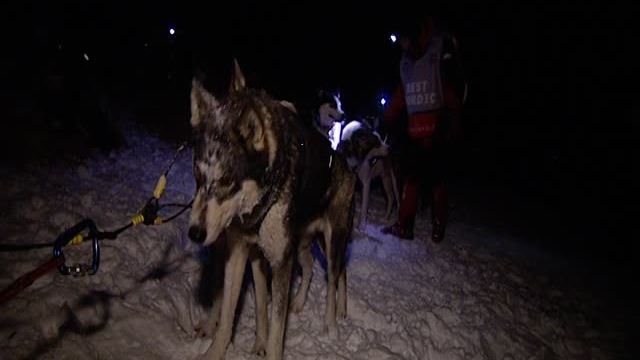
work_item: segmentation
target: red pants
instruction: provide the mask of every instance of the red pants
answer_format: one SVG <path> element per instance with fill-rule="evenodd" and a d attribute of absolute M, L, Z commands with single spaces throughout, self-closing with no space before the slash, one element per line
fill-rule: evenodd
<path fill-rule="evenodd" d="M 405 181 L 399 213 L 398 223 L 402 227 L 413 227 L 418 208 L 418 201 L 420 197 L 420 182 L 418 179 L 409 177 Z M 439 222 L 443 225 L 447 223 L 448 215 L 448 198 L 445 183 L 442 181 L 431 186 L 432 219 Z"/>
<path fill-rule="evenodd" d="M 432 211 L 432 221 L 438 221 L 441 225 L 446 225 L 448 218 L 448 197 L 445 183 L 446 173 L 446 153 L 445 146 L 438 144 L 426 146 L 416 144 L 412 144 L 408 152 L 405 156 L 408 161 L 404 163 L 405 172 L 403 192 L 399 212 L 398 222 L 400 226 L 413 228 L 416 215 L 418 210 L 419 200 L 424 195 L 429 195 L 431 201 Z"/>

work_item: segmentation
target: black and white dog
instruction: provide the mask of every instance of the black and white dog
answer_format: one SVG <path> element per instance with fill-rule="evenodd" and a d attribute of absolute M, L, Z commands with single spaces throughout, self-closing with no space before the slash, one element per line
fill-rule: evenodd
<path fill-rule="evenodd" d="M 400 199 L 397 182 L 389 153 L 389 146 L 383 141 L 375 130 L 379 119 L 371 116 L 348 122 L 343 121 L 344 114 L 339 93 L 321 90 L 318 95 L 313 116 L 314 126 L 331 141 L 332 147 L 345 156 L 351 168 L 357 175 L 362 186 L 362 200 L 358 225 L 361 229 L 366 225 L 368 212 L 371 182 L 377 178 L 381 178 L 387 201 L 385 220 L 390 221 L 394 203 L 399 210 Z"/>
<path fill-rule="evenodd" d="M 313 123 L 317 130 L 319 131 L 331 141 L 331 145 L 333 149 L 336 149 L 341 139 L 342 123 L 344 113 L 341 102 L 339 93 L 330 91 L 320 90 L 318 93 L 312 113 Z"/>

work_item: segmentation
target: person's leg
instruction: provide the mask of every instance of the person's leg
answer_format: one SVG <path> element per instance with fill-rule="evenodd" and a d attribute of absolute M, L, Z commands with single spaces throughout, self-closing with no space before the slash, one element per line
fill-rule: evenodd
<path fill-rule="evenodd" d="M 432 188 L 433 203 L 432 212 L 432 241 L 437 243 L 443 240 L 448 218 L 448 198 L 446 186 L 443 180 L 434 184 Z"/>
<path fill-rule="evenodd" d="M 413 230 L 413 226 L 418 208 L 418 201 L 420 193 L 420 181 L 414 175 L 406 179 L 404 189 L 403 188 L 402 200 L 399 211 L 398 224 L 403 228 Z"/>
<path fill-rule="evenodd" d="M 398 221 L 393 225 L 383 228 L 382 232 L 386 234 L 390 234 L 403 239 L 413 240 L 413 227 L 418 206 L 419 187 L 419 183 L 413 175 L 405 179 L 405 181 L 398 217 Z"/>
<path fill-rule="evenodd" d="M 418 171 L 422 165 L 420 159 L 418 152 L 418 148 L 412 143 L 403 160 L 404 175 L 404 184 L 400 202 L 400 207 L 398 213 L 398 220 L 394 225 L 383 228 L 382 233 L 389 234 L 405 239 L 413 239 L 413 228 L 418 207 L 420 192 L 420 171 Z"/>
<path fill-rule="evenodd" d="M 448 219 L 448 195 L 446 186 L 447 164 L 446 156 L 447 152 L 444 145 L 440 145 L 434 147 L 430 164 L 431 172 L 432 213 L 432 241 L 436 243 L 442 241 L 444 237 Z"/>

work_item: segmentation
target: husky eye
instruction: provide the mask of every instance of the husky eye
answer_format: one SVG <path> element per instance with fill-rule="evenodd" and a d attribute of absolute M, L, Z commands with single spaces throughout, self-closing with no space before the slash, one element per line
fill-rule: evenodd
<path fill-rule="evenodd" d="M 233 185 L 233 179 L 229 177 L 224 176 L 222 177 L 216 181 L 216 185 L 223 187 L 228 187 L 232 185 Z"/>
<path fill-rule="evenodd" d="M 222 177 L 212 183 L 208 191 L 212 191 L 217 198 L 222 199 L 228 197 L 233 191 L 235 187 L 235 183 L 232 178 L 228 177 Z"/>
<path fill-rule="evenodd" d="M 194 173 L 196 182 L 196 186 L 198 187 L 202 186 L 205 182 L 205 176 L 200 172 L 196 170 Z"/>
<path fill-rule="evenodd" d="M 193 169 L 196 182 L 196 185 L 199 187 L 203 185 L 205 183 L 206 179 L 206 172 L 209 166 L 207 162 L 194 159 Z"/>

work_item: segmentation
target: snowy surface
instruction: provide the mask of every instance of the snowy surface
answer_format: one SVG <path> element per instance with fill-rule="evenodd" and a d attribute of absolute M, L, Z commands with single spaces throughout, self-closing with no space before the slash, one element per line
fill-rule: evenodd
<path fill-rule="evenodd" d="M 381 194 L 374 193 L 367 228 L 355 232 L 348 263 L 348 319 L 339 322 L 339 339 L 332 339 L 322 331 L 326 289 L 321 259 L 317 258 L 308 301 L 302 313 L 289 315 L 284 357 L 290 359 L 620 359 L 619 335 L 599 319 L 596 299 L 554 275 L 554 266 L 541 266 L 543 254 L 525 256 L 513 240 L 488 226 L 470 225 L 456 217 L 456 208 L 446 241 L 438 246 L 427 241 L 430 229 L 427 213 L 420 214 L 414 241 L 402 241 L 379 233 L 384 206 Z M 74 278 L 54 273 L 37 280 L 32 286 L 0 308 L 0 359 L 191 359 L 206 351 L 212 340 L 196 338 L 194 328 L 204 317 L 207 310 L 195 300 L 201 273 L 202 249 L 188 241 L 185 214 L 173 222 L 157 226 L 139 226 L 125 232 L 115 241 L 102 241 L 102 261 L 97 275 Z M 158 176 L 172 158 L 175 148 L 133 127 L 128 132 L 128 148 L 106 155 L 93 155 L 63 165 L 29 166 L 17 171 L 2 169 L 0 185 L 4 194 L 0 203 L 2 243 L 52 242 L 61 232 L 85 217 L 93 218 L 101 229 L 113 229 L 127 222 L 151 194 Z M 227 359 L 259 359 L 250 352 L 254 340 L 253 287 L 245 285 L 233 341 L 227 352 Z M 0 253 L 0 289 L 51 257 L 50 248 L 18 253 Z M 171 170 L 164 202 L 188 202 L 194 189 L 189 153 L 185 151 Z M 68 263 L 83 262 L 90 256 L 90 247 L 86 244 L 66 249 Z"/>

